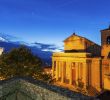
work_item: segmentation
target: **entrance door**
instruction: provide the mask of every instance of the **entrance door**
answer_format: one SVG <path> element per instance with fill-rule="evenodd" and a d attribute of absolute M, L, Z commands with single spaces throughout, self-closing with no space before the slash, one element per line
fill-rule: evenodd
<path fill-rule="evenodd" d="M 76 73 L 76 72 L 75 68 L 72 68 L 72 84 L 75 85 Z"/>

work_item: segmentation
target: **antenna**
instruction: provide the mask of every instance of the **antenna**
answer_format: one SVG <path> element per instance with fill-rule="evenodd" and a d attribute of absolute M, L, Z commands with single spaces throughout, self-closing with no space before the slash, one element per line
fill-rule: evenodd
<path fill-rule="evenodd" d="M 109 30 L 110 28 L 110 23 L 109 25 Z"/>
<path fill-rule="evenodd" d="M 75 35 L 75 32 L 72 34 Z"/>
<path fill-rule="evenodd" d="M 75 35 L 75 28 L 73 31 L 73 35 Z"/>
<path fill-rule="evenodd" d="M 108 24 L 109 24 L 108 30 L 109 28 L 110 30 L 110 20 Z"/>

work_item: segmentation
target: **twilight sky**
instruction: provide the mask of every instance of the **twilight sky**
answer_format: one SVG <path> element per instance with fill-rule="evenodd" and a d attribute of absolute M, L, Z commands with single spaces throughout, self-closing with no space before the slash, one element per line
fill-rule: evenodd
<path fill-rule="evenodd" d="M 89 39 L 99 44 L 100 44 L 100 30 L 103 29 L 107 28 L 110 23 L 110 0 L 0 0 L 0 32 L 15 36 L 20 38 L 20 40 L 31 42 L 51 43 L 53 44 L 62 45 L 62 41 L 69 36 L 74 32 L 75 32 L 79 35 L 84 36 Z"/>

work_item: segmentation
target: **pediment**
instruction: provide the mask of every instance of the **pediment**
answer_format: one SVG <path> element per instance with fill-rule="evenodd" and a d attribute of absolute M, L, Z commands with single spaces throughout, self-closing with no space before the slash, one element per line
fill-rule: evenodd
<path fill-rule="evenodd" d="M 70 36 L 63 41 L 65 42 L 78 40 L 80 40 L 84 39 L 84 38 L 75 34 L 74 34 Z"/>

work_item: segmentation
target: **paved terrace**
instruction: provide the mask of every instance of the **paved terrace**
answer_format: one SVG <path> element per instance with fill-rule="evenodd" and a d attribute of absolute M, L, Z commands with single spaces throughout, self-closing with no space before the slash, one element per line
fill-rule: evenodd
<path fill-rule="evenodd" d="M 20 78 L 13 78 L 8 80 L 2 81 L 0 81 L 0 100 L 94 100 L 94 98 L 93 97 L 89 97 L 79 93 L 71 91 L 72 90 L 65 89 L 60 87 L 45 83 L 41 81 L 35 80 L 31 78 L 27 77 L 25 77 Z"/>

